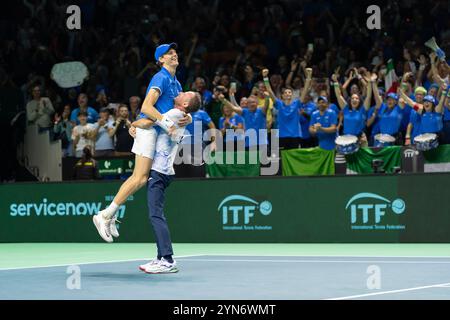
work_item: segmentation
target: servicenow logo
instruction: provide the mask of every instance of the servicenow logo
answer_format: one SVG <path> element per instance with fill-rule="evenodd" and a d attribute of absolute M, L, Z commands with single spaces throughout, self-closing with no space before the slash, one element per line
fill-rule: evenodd
<path fill-rule="evenodd" d="M 256 225 L 251 222 L 257 217 L 266 217 L 270 215 L 272 211 L 272 204 L 266 200 L 259 202 L 242 195 L 230 195 L 221 201 L 218 207 L 218 211 L 221 213 L 223 230 L 272 230 L 272 226 L 264 225 Z"/>
<path fill-rule="evenodd" d="M 386 219 L 390 216 L 392 221 L 394 216 L 404 214 L 406 210 L 406 205 L 405 201 L 399 198 L 392 201 L 380 195 L 372 193 L 359 193 L 351 198 L 347 203 L 345 209 L 350 211 L 352 229 L 384 230 L 388 229 L 392 230 L 399 229 L 405 229 L 406 225 L 390 224 L 388 223 L 383 225 L 380 223 Z"/>
<path fill-rule="evenodd" d="M 36 216 L 40 217 L 65 216 L 77 216 L 94 215 L 103 208 L 103 204 L 100 202 L 57 202 L 59 203 L 49 202 L 45 197 L 40 203 L 12 203 L 10 206 L 10 216 L 15 217 L 23 217 Z M 117 215 L 122 219 L 125 214 L 125 206 L 121 206 Z"/>

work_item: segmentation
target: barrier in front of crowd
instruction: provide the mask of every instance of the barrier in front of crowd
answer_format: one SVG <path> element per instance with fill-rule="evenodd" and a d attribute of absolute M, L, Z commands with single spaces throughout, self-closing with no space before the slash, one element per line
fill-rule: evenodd
<path fill-rule="evenodd" d="M 26 128 L 24 139 L 24 162 L 27 169 L 41 181 L 62 181 L 62 161 L 61 140 L 51 141 L 49 131 L 40 132 L 36 124 L 29 124 Z"/>
<path fill-rule="evenodd" d="M 272 177 L 213 179 L 181 179 L 174 181 L 167 192 L 165 210 L 174 242 L 217 243 L 379 243 L 450 242 L 450 177 L 450 173 L 430 174 L 376 175 L 305 177 Z M 109 204 L 120 186 L 120 182 L 30 183 L 0 185 L 0 242 L 97 242 L 101 241 L 92 222 L 92 215 Z M 119 242 L 142 242 L 153 241 L 152 230 L 149 224 L 145 188 L 131 197 L 119 211 L 120 233 Z"/>
<path fill-rule="evenodd" d="M 261 167 L 266 166 L 278 167 L 278 175 L 291 176 L 325 175 L 344 174 L 367 174 L 379 171 L 390 173 L 399 171 L 404 172 L 450 172 L 450 145 L 441 145 L 436 149 L 425 152 L 418 151 L 414 146 L 395 146 L 383 148 L 361 148 L 357 153 L 345 156 L 340 156 L 333 150 L 329 151 L 318 148 L 306 149 L 294 149 L 281 152 L 281 159 L 269 157 L 269 164 L 251 163 L 248 151 L 242 158 L 246 161 L 242 164 L 238 164 L 236 155 L 229 157 L 235 162 L 228 164 L 224 161 L 227 157 L 225 153 L 217 158 L 223 160 L 223 164 L 214 163 L 197 166 L 186 164 L 175 166 L 177 177 L 218 177 L 235 177 L 240 176 L 251 177 L 261 175 Z M 134 157 L 122 157 L 120 158 L 98 158 L 97 161 L 100 178 L 123 178 L 131 174 L 134 168 Z M 73 180 L 73 168 L 78 159 L 74 158 L 64 158 L 62 164 L 63 180 Z M 383 162 L 379 169 L 374 166 L 374 160 Z"/>

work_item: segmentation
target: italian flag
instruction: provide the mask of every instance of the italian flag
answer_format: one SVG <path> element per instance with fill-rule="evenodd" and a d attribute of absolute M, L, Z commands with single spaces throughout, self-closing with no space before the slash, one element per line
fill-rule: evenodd
<path fill-rule="evenodd" d="M 398 78 L 395 72 L 393 60 L 391 59 L 389 60 L 388 61 L 387 68 L 387 72 L 385 76 L 385 85 L 386 93 L 396 93 L 399 85 L 398 80 Z"/>
<path fill-rule="evenodd" d="M 383 169 L 388 173 L 392 173 L 396 167 L 400 167 L 401 163 L 401 146 L 392 146 L 390 147 L 386 147 L 376 151 L 370 148 L 362 148 L 357 152 L 353 154 L 346 155 L 347 167 L 347 174 L 370 174 L 374 172 L 373 170 L 372 163 L 375 159 L 383 160 Z"/>

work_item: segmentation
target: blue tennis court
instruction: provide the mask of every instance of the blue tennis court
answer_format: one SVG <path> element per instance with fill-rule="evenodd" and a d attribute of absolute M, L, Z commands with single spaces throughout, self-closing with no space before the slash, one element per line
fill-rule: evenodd
<path fill-rule="evenodd" d="M 413 249 L 404 244 L 401 256 L 393 255 L 403 247 L 399 245 L 391 251 L 392 245 L 374 245 L 286 245 L 278 244 L 254 245 L 245 244 L 221 245 L 179 245 L 182 251 L 198 251 L 203 253 L 181 255 L 176 258 L 181 272 L 174 274 L 152 275 L 138 271 L 138 264 L 146 263 L 147 259 L 128 259 L 108 260 L 106 256 L 101 256 L 101 247 L 111 251 L 107 255 L 114 256 L 111 252 L 121 252 L 134 246 L 141 246 L 133 254 L 150 245 L 132 244 L 116 249 L 107 246 L 83 244 L 42 244 L 41 252 L 46 252 L 53 246 L 56 250 L 27 266 L 23 256 L 30 248 L 6 255 L 0 271 L 0 299 L 120 299 L 183 300 L 210 299 L 229 300 L 233 299 L 290 300 L 319 299 L 450 299 L 450 258 L 443 253 L 449 246 L 429 245 L 428 256 L 421 256 L 427 245 L 420 245 L 417 256 L 408 255 Z M 67 263 L 70 257 L 58 255 L 66 246 L 68 255 L 78 246 L 80 257 L 72 259 L 73 263 Z M 75 269 L 79 290 L 70 285 Z M 99 261 L 82 261 L 96 255 L 97 250 Z M 234 246 L 239 254 L 233 255 L 227 253 Z M 376 254 L 385 247 L 388 254 L 384 256 Z M 208 254 L 204 251 L 215 251 L 221 254 Z M 11 263 L 7 268 L 5 262 L 9 257 Z M 282 255 L 273 255 L 274 251 L 280 251 Z M 258 254 L 264 251 L 264 245 L 268 254 Z M 369 255 L 363 254 L 365 246 Z M 307 254 L 315 250 L 317 255 Z M 247 254 L 253 250 L 255 255 Z M 432 255 L 438 251 L 441 255 Z"/>

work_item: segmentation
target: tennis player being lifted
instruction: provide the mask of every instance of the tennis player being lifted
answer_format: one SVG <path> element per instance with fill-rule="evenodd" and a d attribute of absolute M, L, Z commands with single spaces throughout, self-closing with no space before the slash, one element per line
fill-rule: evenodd
<path fill-rule="evenodd" d="M 107 242 L 113 242 L 113 236 L 118 238 L 119 234 L 115 224 L 117 211 L 122 204 L 134 193 L 147 183 L 148 177 L 153 161 L 158 133 L 162 130 L 170 135 L 172 134 L 176 127 L 174 122 L 165 113 L 174 108 L 174 102 L 182 90 L 181 86 L 175 75 L 178 64 L 178 56 L 176 50 L 177 46 L 175 43 L 159 45 L 155 51 L 154 57 L 161 69 L 150 81 L 139 119 L 132 124 L 136 127 L 136 135 L 132 151 L 135 155 L 135 166 L 132 175 L 124 182 L 110 205 L 93 217 L 93 221 L 101 237 Z M 181 127 L 185 126 L 192 122 L 192 116 L 186 114 L 178 121 L 177 125 Z M 184 105 L 188 101 L 196 97 L 194 93 L 182 94 L 178 103 Z M 149 126 L 152 121 L 160 127 Z"/>

